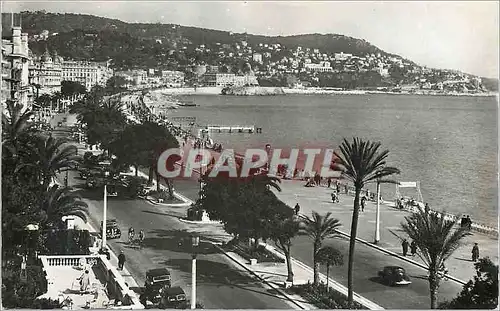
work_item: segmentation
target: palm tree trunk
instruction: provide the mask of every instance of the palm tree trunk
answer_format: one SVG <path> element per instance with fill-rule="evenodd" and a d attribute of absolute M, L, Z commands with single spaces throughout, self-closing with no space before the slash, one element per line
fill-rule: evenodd
<path fill-rule="evenodd" d="M 429 274 L 429 283 L 430 291 L 431 309 L 437 309 L 437 299 L 439 283 L 438 277 L 436 271 L 431 271 L 430 269 Z"/>
<path fill-rule="evenodd" d="M 319 284 L 319 263 L 317 259 L 317 253 L 319 248 L 317 247 L 316 242 L 313 246 L 313 272 L 314 270 L 313 277 L 313 285 L 316 286 Z"/>
<path fill-rule="evenodd" d="M 359 214 L 359 202 L 361 187 L 357 185 L 356 186 L 355 190 L 354 209 L 353 213 L 352 220 L 350 235 L 349 254 L 348 263 L 348 302 L 352 307 L 353 303 L 353 270 L 354 254 L 356 238 L 357 233 L 357 229 Z"/>
<path fill-rule="evenodd" d="M 152 165 L 149 167 L 148 182 L 148 186 L 151 186 L 153 182 L 154 167 Z"/>
<path fill-rule="evenodd" d="M 170 200 L 173 200 L 174 198 L 174 194 L 172 181 L 170 179 L 166 178 L 164 178 L 165 181 L 168 189 L 169 195 Z"/>
<path fill-rule="evenodd" d="M 327 280 L 326 284 L 327 288 L 327 292 L 329 292 L 329 264 L 327 264 Z"/>
<path fill-rule="evenodd" d="M 283 248 L 286 257 L 287 267 L 287 272 L 288 270 L 287 277 L 287 281 L 293 283 L 293 279 L 294 275 L 292 267 L 291 256 L 290 248 L 286 246 Z"/>
<path fill-rule="evenodd" d="M 157 170 L 155 170 L 156 179 L 157 185 L 157 192 L 160 192 L 161 191 L 160 182 L 160 176 Z"/>

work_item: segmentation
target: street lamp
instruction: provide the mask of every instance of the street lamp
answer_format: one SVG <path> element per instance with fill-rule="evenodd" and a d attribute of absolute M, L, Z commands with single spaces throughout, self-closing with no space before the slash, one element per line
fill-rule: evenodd
<path fill-rule="evenodd" d="M 376 206 L 376 224 L 375 235 L 375 239 L 374 243 L 377 244 L 379 243 L 380 239 L 380 179 L 377 179 L 377 187 Z"/>
<path fill-rule="evenodd" d="M 106 237 L 107 230 L 106 226 L 107 224 L 107 179 L 109 175 L 109 165 L 111 164 L 109 161 L 106 161 L 98 163 L 105 166 L 105 170 L 104 175 L 105 173 L 104 184 L 104 199 L 103 214 L 102 235 L 102 248 L 105 249 L 107 244 L 107 235 Z"/>
<path fill-rule="evenodd" d="M 196 259 L 197 255 L 196 252 L 197 248 L 199 245 L 199 237 L 195 235 L 194 234 L 191 238 L 192 246 L 192 281 L 191 302 L 191 309 L 196 309 Z"/>

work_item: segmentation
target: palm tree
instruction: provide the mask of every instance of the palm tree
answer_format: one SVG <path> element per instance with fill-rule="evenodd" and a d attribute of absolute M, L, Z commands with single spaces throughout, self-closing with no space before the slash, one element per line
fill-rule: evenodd
<path fill-rule="evenodd" d="M 23 111 L 22 106 L 17 104 L 13 101 L 7 101 L 7 110 L 2 115 L 2 128 L 3 140 L 2 145 L 6 147 L 15 157 L 19 151 L 20 147 L 20 138 L 22 137 L 32 129 L 34 125 L 30 120 L 34 114 L 30 111 Z"/>
<path fill-rule="evenodd" d="M 304 225 L 303 232 L 313 239 L 313 257 L 314 279 L 313 284 L 316 286 L 319 282 L 319 268 L 318 253 L 322 246 L 323 239 L 331 238 L 337 236 L 338 236 L 337 228 L 341 226 L 339 220 L 331 217 L 332 213 L 328 213 L 323 216 L 313 210 L 312 215 L 312 219 L 306 216 L 305 220 L 303 220 Z"/>
<path fill-rule="evenodd" d="M 51 136 L 47 137 L 42 136 L 38 136 L 33 147 L 36 159 L 34 164 L 29 164 L 38 168 L 39 178 L 43 186 L 43 189 L 47 189 L 53 177 L 55 177 L 58 172 L 69 169 L 78 162 L 77 149 L 74 145 L 66 145 L 66 141 L 62 139 L 56 139 Z"/>
<path fill-rule="evenodd" d="M 326 265 L 327 271 L 327 291 L 329 291 L 329 270 L 330 266 L 338 266 L 343 265 L 343 256 L 341 252 L 333 247 L 328 246 L 326 247 L 322 247 L 322 248 L 318 250 L 317 257 L 317 261 L 322 264 Z"/>
<path fill-rule="evenodd" d="M 350 236 L 350 240 L 348 264 L 348 301 L 351 306 L 353 302 L 353 274 L 354 252 L 356 239 L 359 214 L 360 200 L 360 193 L 364 186 L 369 183 L 374 183 L 383 178 L 395 174 L 399 174 L 399 169 L 392 167 L 386 167 L 386 161 L 385 161 L 390 151 L 386 150 L 379 152 L 381 144 L 377 142 L 364 141 L 358 138 L 353 138 L 353 142 L 349 142 L 344 138 L 340 148 L 340 153 L 334 152 L 335 159 L 333 166 L 334 170 L 341 171 L 343 177 L 353 183 L 355 188 L 355 193 L 354 204 Z"/>
<path fill-rule="evenodd" d="M 60 189 L 58 185 L 54 185 L 48 189 L 41 204 L 41 223 L 44 228 L 60 228 L 62 224 L 62 217 L 65 216 L 73 215 L 81 217 L 86 223 L 87 219 L 88 205 L 78 196 L 71 192 L 70 188 L 64 187 Z"/>
<path fill-rule="evenodd" d="M 437 308 L 437 297 L 440 280 L 443 276 L 445 269 L 445 261 L 460 247 L 462 239 L 470 234 L 468 227 L 459 227 L 454 230 L 455 222 L 447 220 L 442 216 L 437 213 L 427 213 L 420 208 L 420 211 L 409 216 L 405 217 L 406 223 L 401 223 L 402 229 L 412 240 L 416 242 L 418 250 L 417 254 L 425 263 L 428 267 L 429 273 L 429 285 L 430 291 L 431 309 Z"/>

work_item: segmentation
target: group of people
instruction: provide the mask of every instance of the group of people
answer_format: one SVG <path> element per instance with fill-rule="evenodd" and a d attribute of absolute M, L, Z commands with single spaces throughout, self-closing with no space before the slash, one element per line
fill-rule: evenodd
<path fill-rule="evenodd" d="M 410 244 L 407 240 L 408 239 L 403 239 L 402 243 L 403 255 L 403 256 L 407 256 L 408 252 L 409 247 L 410 248 L 411 256 L 413 256 L 416 254 L 417 250 L 417 243 L 414 241 L 413 240 Z"/>
<path fill-rule="evenodd" d="M 462 228 L 466 227 L 470 230 L 472 226 L 472 221 L 469 215 L 462 217 L 461 222 L 460 224 Z"/>
<path fill-rule="evenodd" d="M 131 244 L 134 242 L 135 232 L 134 228 L 132 227 L 131 227 L 128 232 L 129 243 Z M 139 232 L 138 236 L 140 245 L 142 248 L 142 244 L 144 240 L 145 236 L 145 234 L 143 230 L 141 229 Z"/>

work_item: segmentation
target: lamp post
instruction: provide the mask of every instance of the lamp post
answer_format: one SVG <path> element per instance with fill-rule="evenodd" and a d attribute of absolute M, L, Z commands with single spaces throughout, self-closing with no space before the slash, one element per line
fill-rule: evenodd
<path fill-rule="evenodd" d="M 99 164 L 105 166 L 105 170 L 104 175 L 105 173 L 104 184 L 104 195 L 103 214 L 102 235 L 102 248 L 105 249 L 107 244 L 107 238 L 106 234 L 107 230 L 106 226 L 107 224 L 107 179 L 109 175 L 109 168 L 110 162 L 108 161 L 104 161 L 106 162 L 100 162 Z"/>
<path fill-rule="evenodd" d="M 196 250 L 199 244 L 199 237 L 194 235 L 191 237 L 192 247 L 192 280 L 191 301 L 191 309 L 196 309 L 196 259 L 197 253 L 196 255 Z"/>
<path fill-rule="evenodd" d="M 375 238 L 374 243 L 377 244 L 379 243 L 380 239 L 380 181 L 378 178 L 377 183 L 377 187 L 376 206 L 376 219 Z"/>

